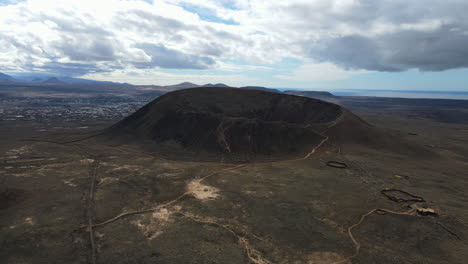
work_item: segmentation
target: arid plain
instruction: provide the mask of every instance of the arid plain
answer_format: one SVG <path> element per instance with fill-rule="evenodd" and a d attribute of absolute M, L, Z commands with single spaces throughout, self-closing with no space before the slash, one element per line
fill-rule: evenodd
<path fill-rule="evenodd" d="M 453 111 L 459 111 L 461 118 L 468 111 L 465 104 L 455 110 L 444 104 L 437 106 L 438 116 L 424 115 L 413 101 L 395 100 L 379 108 L 373 107 L 374 98 L 335 98 L 330 100 L 344 106 L 374 128 L 385 134 L 371 133 L 370 142 L 350 140 L 361 135 L 347 135 L 349 127 L 339 122 L 332 124 L 336 134 L 321 134 L 329 140 L 319 140 L 310 146 L 304 145 L 289 157 L 269 159 L 235 159 L 219 155 L 205 159 L 192 153 L 188 156 L 166 155 L 160 151 L 151 151 L 147 146 L 129 141 L 87 136 L 99 134 L 120 120 L 66 122 L 2 121 L 0 126 L 1 180 L 0 227 L 0 263 L 324 263 L 465 263 L 468 256 L 468 195 L 465 190 L 468 185 L 468 121 L 453 119 Z M 452 119 L 441 120 L 447 112 Z"/>

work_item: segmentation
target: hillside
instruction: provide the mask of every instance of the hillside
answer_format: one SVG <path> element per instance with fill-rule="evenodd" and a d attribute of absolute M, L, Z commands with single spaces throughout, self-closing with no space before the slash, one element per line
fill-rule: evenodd
<path fill-rule="evenodd" d="M 141 143 L 150 152 L 159 152 L 171 158 L 186 156 L 192 158 L 196 156 L 200 158 L 215 159 L 222 157 L 235 160 L 270 159 L 292 158 L 303 156 L 327 141 L 343 144 L 363 144 L 369 147 L 385 147 L 390 150 L 403 144 L 392 136 L 369 125 L 353 114 L 338 105 L 315 99 L 256 90 L 214 87 L 210 88 L 203 87 L 176 91 L 168 93 L 149 103 L 108 130 L 114 139 L 125 138 L 125 142 Z"/>

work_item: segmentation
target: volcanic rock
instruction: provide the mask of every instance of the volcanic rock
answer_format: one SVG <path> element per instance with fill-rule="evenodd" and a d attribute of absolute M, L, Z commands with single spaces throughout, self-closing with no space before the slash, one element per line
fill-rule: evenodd
<path fill-rule="evenodd" d="M 370 125 L 340 106 L 317 99 L 257 90 L 215 87 L 202 87 L 175 91 L 161 96 L 110 128 L 109 131 L 113 138 L 125 138 L 125 142 L 139 141 L 149 151 L 173 158 L 187 157 L 191 159 L 218 158 L 233 158 L 239 160 L 251 160 L 252 158 L 273 159 L 300 157 L 305 155 L 328 140 L 333 140 L 337 143 L 352 141 L 371 144 L 376 133 Z"/>

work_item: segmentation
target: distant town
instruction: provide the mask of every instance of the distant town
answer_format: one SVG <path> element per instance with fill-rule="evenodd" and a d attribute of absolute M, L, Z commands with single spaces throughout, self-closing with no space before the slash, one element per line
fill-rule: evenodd
<path fill-rule="evenodd" d="M 144 99 L 139 98 L 109 97 L 103 98 L 9 98 L 0 98 L 0 121 L 13 121 L 17 120 L 26 121 L 54 121 L 52 120 L 69 121 L 110 120 L 120 119 L 134 112 L 149 101 Z"/>

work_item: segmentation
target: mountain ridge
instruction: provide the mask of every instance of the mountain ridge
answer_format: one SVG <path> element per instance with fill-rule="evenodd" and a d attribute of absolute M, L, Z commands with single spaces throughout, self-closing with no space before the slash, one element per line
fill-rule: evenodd
<path fill-rule="evenodd" d="M 0 79 L 9 80 L 16 80 L 11 76 L 0 72 Z"/>

